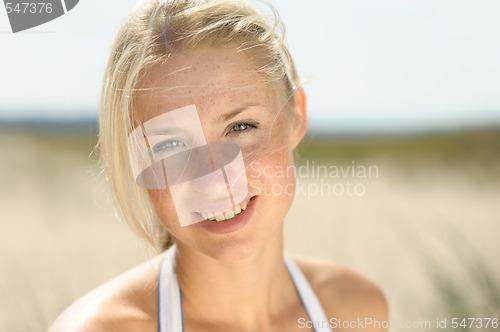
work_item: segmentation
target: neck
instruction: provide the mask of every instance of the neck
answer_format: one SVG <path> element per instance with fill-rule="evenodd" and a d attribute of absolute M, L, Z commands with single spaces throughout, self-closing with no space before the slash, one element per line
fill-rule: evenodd
<path fill-rule="evenodd" d="M 182 293 L 184 317 L 197 322 L 208 322 L 221 326 L 239 326 L 241 330 L 264 330 L 271 325 L 272 321 L 282 317 L 288 308 L 298 301 L 298 296 L 283 259 L 282 231 L 277 236 L 272 236 L 267 243 L 250 255 L 242 259 L 227 261 L 217 260 L 183 244 L 178 242 L 175 267 Z"/>

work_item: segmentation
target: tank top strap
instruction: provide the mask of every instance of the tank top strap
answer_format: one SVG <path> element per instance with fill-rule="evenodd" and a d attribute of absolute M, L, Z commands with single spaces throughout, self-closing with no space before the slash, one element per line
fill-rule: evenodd
<path fill-rule="evenodd" d="M 313 290 L 302 271 L 288 255 L 284 254 L 284 260 L 297 291 L 305 309 L 309 317 L 309 321 L 311 321 L 314 327 L 314 332 L 332 332 L 328 319 L 319 300 Z"/>
<path fill-rule="evenodd" d="M 172 245 L 166 252 L 161 265 L 158 283 L 158 332 L 183 332 L 182 299 L 182 295 L 174 268 L 174 261 L 176 246 Z"/>

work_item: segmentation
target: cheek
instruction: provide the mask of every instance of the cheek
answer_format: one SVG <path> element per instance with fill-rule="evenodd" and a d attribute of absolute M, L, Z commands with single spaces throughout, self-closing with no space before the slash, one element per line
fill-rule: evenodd
<path fill-rule="evenodd" d="M 149 189 L 148 193 L 152 200 L 154 209 L 158 216 L 161 222 L 165 227 L 173 238 L 180 241 L 186 241 L 192 234 L 190 236 L 190 227 L 180 227 L 179 221 L 173 199 L 171 193 L 169 189 L 155 190 Z"/>
<path fill-rule="evenodd" d="M 254 146 L 253 149 L 243 150 L 244 159 L 247 166 L 247 174 L 250 184 L 250 190 L 252 194 L 265 194 L 268 196 L 280 196 L 284 194 L 294 197 L 295 187 L 295 175 L 293 157 L 293 151 L 291 147 L 290 137 L 289 133 L 290 129 L 286 117 L 276 122 L 283 124 L 279 127 L 274 127 L 269 134 L 258 146 Z"/>
<path fill-rule="evenodd" d="M 295 172 L 293 160 L 293 156 L 290 149 L 286 148 L 275 149 L 271 152 L 264 153 L 249 161 L 247 169 L 247 174 L 249 182 L 250 192 L 253 195 L 261 195 L 277 197 L 288 196 L 293 197 L 295 192 Z"/>
<path fill-rule="evenodd" d="M 149 195 L 153 204 L 154 209 L 161 221 L 166 227 L 170 227 L 179 226 L 179 224 L 175 208 L 171 194 L 168 189 L 155 190 L 157 189 L 149 189 L 148 192 Z"/>

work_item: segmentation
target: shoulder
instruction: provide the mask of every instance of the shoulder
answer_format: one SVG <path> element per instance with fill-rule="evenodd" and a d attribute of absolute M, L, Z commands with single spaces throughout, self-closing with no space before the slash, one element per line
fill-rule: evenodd
<path fill-rule="evenodd" d="M 382 322 L 388 320 L 388 306 L 384 295 L 380 288 L 372 281 L 358 273 L 340 264 L 325 260 L 319 260 L 306 258 L 298 256 L 291 256 L 300 268 L 311 285 L 322 305 L 329 320 L 335 319 L 334 322 L 343 321 L 355 321 L 368 319 L 377 320 Z M 360 330 L 369 331 L 371 326 L 360 326 Z"/>
<path fill-rule="evenodd" d="M 50 327 L 48 332 L 71 332 L 75 331 L 82 332 L 88 331 L 101 332 L 107 332 L 118 331 L 122 332 L 147 331 L 157 331 L 157 286 L 159 269 L 164 253 L 120 275 L 86 294 L 65 310 Z"/>

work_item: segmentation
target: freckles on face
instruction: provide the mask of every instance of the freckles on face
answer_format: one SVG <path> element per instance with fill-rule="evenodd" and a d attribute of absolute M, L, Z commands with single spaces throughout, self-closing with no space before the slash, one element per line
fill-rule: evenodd
<path fill-rule="evenodd" d="M 169 111 L 190 105 L 196 105 L 200 118 L 205 125 L 216 121 L 223 113 L 245 105 L 268 105 L 275 102 L 275 96 L 270 84 L 249 62 L 245 54 L 224 50 L 188 50 L 172 56 L 163 63 L 153 67 L 143 79 L 135 100 L 137 117 L 141 123 Z"/>
<path fill-rule="evenodd" d="M 246 167 L 249 197 L 261 195 L 254 214 L 255 224 L 260 220 L 272 220 L 280 223 L 293 199 L 292 191 L 295 178 L 288 176 L 267 176 L 264 170 L 271 168 L 276 169 L 280 168 L 285 169 L 293 165 L 290 143 L 291 124 L 285 110 L 277 100 L 275 91 L 263 76 L 255 70 L 244 54 L 223 50 L 198 50 L 184 52 L 167 60 L 164 64 L 154 67 L 142 82 L 141 90 L 137 95 L 135 102 L 136 115 L 139 123 L 147 121 L 168 113 L 190 105 L 196 106 L 205 142 L 230 142 L 238 145 L 241 149 Z M 172 192 L 168 189 L 148 190 L 157 214 L 173 235 L 184 240 L 203 241 L 192 226 L 180 227 L 172 197 Z M 265 229 L 271 227 L 270 223 L 260 228 Z M 283 192 L 286 186 L 288 194 Z"/>
<path fill-rule="evenodd" d="M 290 206 L 295 193 L 295 180 L 293 155 L 291 145 L 290 136 L 285 134 L 290 130 L 290 126 L 287 114 L 281 114 L 277 120 L 282 125 L 277 125 L 271 130 L 270 137 L 267 141 L 252 158 L 248 158 L 247 169 L 251 190 L 254 194 L 265 196 L 269 205 L 284 206 Z"/>

